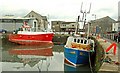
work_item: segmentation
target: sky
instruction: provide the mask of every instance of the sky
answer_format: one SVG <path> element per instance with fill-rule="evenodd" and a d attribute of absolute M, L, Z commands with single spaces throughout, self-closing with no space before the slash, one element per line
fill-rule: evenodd
<path fill-rule="evenodd" d="M 86 11 L 87 13 L 89 10 L 90 4 L 91 2 L 91 7 L 90 12 L 91 13 L 87 14 L 87 20 L 90 21 L 88 20 L 93 20 L 95 19 L 95 15 L 96 15 L 96 19 L 97 19 L 107 16 L 111 17 L 113 19 L 117 20 L 118 18 L 118 4 L 119 0 L 0 0 L 0 16 L 9 15 L 14 15 L 20 17 L 22 17 L 26 15 L 32 10 L 42 15 L 43 16 L 47 16 L 48 18 L 48 20 L 55 20 L 72 21 L 76 21 L 78 15 L 80 15 L 81 18 L 82 16 L 81 12 L 80 14 L 81 6 L 81 5 L 83 2 L 82 11 Z"/>

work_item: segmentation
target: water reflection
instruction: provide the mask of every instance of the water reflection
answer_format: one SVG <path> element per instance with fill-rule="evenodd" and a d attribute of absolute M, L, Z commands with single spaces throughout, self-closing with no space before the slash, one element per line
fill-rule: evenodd
<path fill-rule="evenodd" d="M 65 73 L 74 72 L 72 71 L 77 72 L 79 71 L 83 73 L 85 72 L 86 73 L 91 73 L 91 69 L 90 69 L 89 65 L 84 65 L 78 66 L 76 67 L 70 64 L 64 59 L 64 69 Z"/>
<path fill-rule="evenodd" d="M 85 71 L 90 72 L 90 69 L 88 65 L 78 66 L 80 67 L 75 67 L 71 65 L 65 63 L 64 66 L 64 71 Z"/>
<path fill-rule="evenodd" d="M 3 59 L 2 60 L 3 63 L 1 64 L 3 65 L 2 68 L 3 71 L 63 71 L 64 65 L 62 68 L 63 63 L 63 59 L 64 57 L 63 52 L 58 51 L 60 52 L 54 51 L 54 52 L 52 51 L 56 49 L 53 49 L 53 44 L 52 46 L 48 45 L 50 46 L 22 46 L 18 45 L 16 46 L 12 46 L 7 49 L 6 48 L 4 49 L 3 47 L 2 55 Z M 58 49 L 64 49 L 59 47 L 58 47 Z M 58 67 L 55 67 L 56 66 Z M 54 67 L 56 68 L 53 68 Z"/>
<path fill-rule="evenodd" d="M 5 47 L 1 47 L 3 48 L 2 51 L 2 71 L 40 71 L 38 72 L 43 71 L 72 71 L 70 70 L 76 71 L 85 70 L 85 71 L 90 69 L 89 66 L 77 67 L 79 68 L 72 67 L 68 65 L 65 64 L 64 59 L 64 47 L 59 45 L 39 46 L 25 46 L 15 45 L 7 48 Z"/>
<path fill-rule="evenodd" d="M 26 69 L 27 71 L 26 67 L 30 68 L 34 68 L 36 66 L 38 70 L 41 70 L 41 65 L 42 67 L 43 62 L 46 62 L 46 70 L 48 70 L 48 68 L 50 64 L 51 63 L 49 63 L 52 58 L 53 54 L 52 50 L 52 46 L 47 47 L 43 48 L 45 47 L 41 47 L 33 46 L 35 47 L 31 46 L 16 46 L 9 49 L 10 50 L 4 51 L 2 53 L 3 57 L 2 61 L 4 62 L 3 65 L 3 70 L 6 70 L 4 71 L 9 70 L 7 71 L 12 70 L 17 70 L 21 71 L 23 68 L 23 70 Z M 6 65 L 12 66 L 8 68 L 6 68 L 7 66 Z"/>

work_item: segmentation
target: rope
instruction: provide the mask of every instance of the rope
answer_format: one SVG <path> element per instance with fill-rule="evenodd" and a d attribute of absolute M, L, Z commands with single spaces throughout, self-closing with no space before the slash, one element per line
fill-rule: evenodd
<path fill-rule="evenodd" d="M 94 73 L 93 70 L 91 63 L 90 55 L 90 51 L 89 53 L 89 61 L 91 72 Z"/>

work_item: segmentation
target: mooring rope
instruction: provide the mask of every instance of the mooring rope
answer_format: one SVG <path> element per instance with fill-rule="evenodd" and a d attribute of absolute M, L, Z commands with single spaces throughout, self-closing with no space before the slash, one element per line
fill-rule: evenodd
<path fill-rule="evenodd" d="M 90 55 L 90 51 L 89 53 L 89 61 L 91 72 L 94 73 L 93 70 L 91 63 Z"/>

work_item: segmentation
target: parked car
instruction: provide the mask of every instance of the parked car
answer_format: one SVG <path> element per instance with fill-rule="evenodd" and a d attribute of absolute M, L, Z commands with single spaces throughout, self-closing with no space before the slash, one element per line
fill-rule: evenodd
<path fill-rule="evenodd" d="M 7 30 L 4 29 L 0 29 L 0 33 L 7 33 Z"/>

